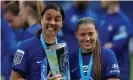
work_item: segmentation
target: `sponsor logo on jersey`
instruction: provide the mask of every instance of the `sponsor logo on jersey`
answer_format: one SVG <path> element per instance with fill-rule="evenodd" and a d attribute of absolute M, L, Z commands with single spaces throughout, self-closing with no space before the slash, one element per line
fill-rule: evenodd
<path fill-rule="evenodd" d="M 113 63 L 112 68 L 116 69 L 120 69 L 119 68 L 118 64 L 114 64 Z"/>
<path fill-rule="evenodd" d="M 38 64 L 42 62 L 43 61 L 37 61 Z"/>

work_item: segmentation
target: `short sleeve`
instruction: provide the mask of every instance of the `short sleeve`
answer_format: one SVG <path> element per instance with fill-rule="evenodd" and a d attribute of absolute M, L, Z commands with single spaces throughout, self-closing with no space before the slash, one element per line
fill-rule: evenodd
<path fill-rule="evenodd" d="M 104 55 L 105 69 L 105 73 L 106 79 L 113 78 L 119 78 L 120 76 L 120 71 L 118 63 L 114 52 L 108 49 L 105 49 L 104 51 Z"/>
<path fill-rule="evenodd" d="M 17 50 L 13 61 L 13 70 L 17 72 L 21 72 L 26 73 L 27 68 L 26 70 L 27 67 L 28 61 L 27 51 L 25 47 L 24 43 L 22 43 Z"/>

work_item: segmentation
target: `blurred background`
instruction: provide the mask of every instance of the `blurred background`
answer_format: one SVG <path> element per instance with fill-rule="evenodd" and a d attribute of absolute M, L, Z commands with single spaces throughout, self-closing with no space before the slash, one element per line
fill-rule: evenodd
<path fill-rule="evenodd" d="M 99 31 L 99 39 L 102 46 L 112 49 L 114 51 L 118 61 L 120 67 L 121 73 L 121 77 L 120 75 L 121 80 L 133 80 L 133 69 L 133 1 L 81 1 L 62 1 L 58 0 L 60 1 L 27 1 L 27 2 L 26 6 L 25 4 L 24 6 L 22 1 L 1 1 L 1 80 L 9 80 L 13 58 L 17 48 L 23 41 L 32 37 L 36 35 L 36 33 L 41 27 L 40 21 L 41 19 L 41 15 L 40 17 L 41 12 L 47 3 L 55 3 L 59 5 L 64 9 L 65 13 L 65 19 L 64 24 L 61 30 L 59 31 L 58 36 L 61 39 L 66 41 L 68 45 L 70 53 L 78 49 L 79 47 L 78 43 L 74 34 L 75 29 L 77 21 L 81 18 L 84 17 L 90 17 L 94 19 L 96 21 L 97 27 Z"/>

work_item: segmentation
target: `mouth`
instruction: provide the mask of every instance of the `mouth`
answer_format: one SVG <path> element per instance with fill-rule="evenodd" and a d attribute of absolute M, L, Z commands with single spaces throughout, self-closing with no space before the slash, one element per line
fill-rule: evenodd
<path fill-rule="evenodd" d="M 87 42 L 83 43 L 86 45 L 90 45 L 92 43 L 89 42 L 85 43 Z"/>
<path fill-rule="evenodd" d="M 53 32 L 56 30 L 55 26 L 49 26 L 47 27 L 48 31 Z"/>

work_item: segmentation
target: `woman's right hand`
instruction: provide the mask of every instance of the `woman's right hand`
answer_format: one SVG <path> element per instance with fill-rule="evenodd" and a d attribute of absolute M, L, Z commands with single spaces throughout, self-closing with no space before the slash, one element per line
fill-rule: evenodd
<path fill-rule="evenodd" d="M 49 80 L 61 80 L 62 78 L 62 76 L 63 75 L 59 74 L 53 77 L 49 77 Z"/>
<path fill-rule="evenodd" d="M 62 75 L 60 74 L 56 75 L 56 76 L 51 77 L 50 78 L 51 72 L 49 72 L 48 77 L 49 80 L 61 80 L 62 79 Z"/>

